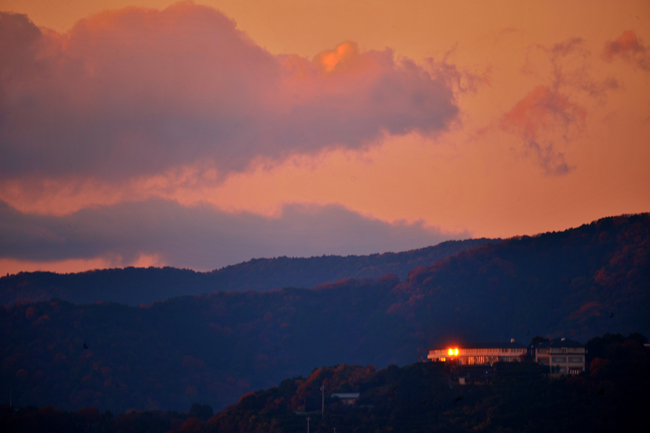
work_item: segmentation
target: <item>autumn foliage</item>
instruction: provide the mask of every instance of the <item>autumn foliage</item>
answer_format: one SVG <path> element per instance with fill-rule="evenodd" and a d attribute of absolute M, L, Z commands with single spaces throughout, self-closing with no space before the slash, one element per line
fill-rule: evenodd
<path fill-rule="evenodd" d="M 596 335 L 620 332 L 650 334 L 650 299 L 650 214 L 608 218 L 562 232 L 510 239 L 472 249 L 412 270 L 404 280 L 392 273 L 376 279 L 346 279 L 308 289 L 286 288 L 272 291 L 216 292 L 203 295 L 179 297 L 137 308 L 113 303 L 77 304 L 59 300 L 0 307 L 0 337 L 1 343 L 0 392 L 7 397 L 11 392 L 17 406 L 54 404 L 69 411 L 92 406 L 104 411 L 183 409 L 198 401 L 218 409 L 237 402 L 244 393 L 274 386 L 286 378 L 306 376 L 317 366 L 347 364 L 376 366 L 405 365 L 426 357 L 428 347 L 452 340 L 459 342 L 529 341 L 532 336 L 565 337 L 584 342 Z M 291 407 L 309 409 L 317 398 L 301 383 L 305 391 L 299 391 Z M 325 379 L 337 382 L 335 371 Z M 594 371 L 606 368 L 596 362 Z"/>

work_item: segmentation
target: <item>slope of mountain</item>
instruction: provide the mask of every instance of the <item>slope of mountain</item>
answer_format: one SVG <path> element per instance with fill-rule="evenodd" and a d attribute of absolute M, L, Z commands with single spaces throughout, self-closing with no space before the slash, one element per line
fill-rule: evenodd
<path fill-rule="evenodd" d="M 647 390 L 650 385 L 650 351 L 643 346 L 648 340 L 638 333 L 628 336 L 607 334 L 587 342 L 589 363 L 592 367 L 587 374 L 550 379 L 546 376 L 547 368 L 530 361 L 495 364 L 494 370 L 474 365 L 473 371 L 487 372 L 480 385 L 460 385 L 457 379 L 458 371 L 451 365 L 443 363 L 417 363 L 399 367 L 392 365 L 379 371 L 372 366 L 339 365 L 314 369 L 308 377 L 296 377 L 283 380 L 277 387 L 244 394 L 237 403 L 216 414 L 210 406 L 196 403 L 186 412 L 153 410 L 135 411 L 115 414 L 92 407 L 66 412 L 51 406 L 18 408 L 0 404 L 0 430 L 7 433 L 37 431 L 76 433 L 149 432 L 210 432 L 229 433 L 252 432 L 287 433 L 305 431 L 309 416 L 311 431 L 392 432 L 398 431 L 413 432 L 447 431 L 462 432 L 491 431 L 543 432 L 608 431 L 641 432 L 646 424 Z M 345 404 L 333 393 L 358 393 L 358 400 L 352 405 Z"/>
<path fill-rule="evenodd" d="M 8 396 L 10 389 L 19 405 L 56 403 L 67 408 L 94 406 L 104 409 L 155 408 L 184 409 L 197 400 L 219 409 L 247 391 L 273 386 L 284 378 L 307 374 L 316 366 L 346 363 L 382 367 L 391 364 L 408 364 L 425 355 L 428 346 L 453 341 L 529 341 L 533 335 L 564 336 L 583 341 L 593 336 L 617 332 L 650 334 L 650 214 L 607 218 L 563 232 L 510 239 L 469 250 L 412 271 L 402 283 L 395 274 L 367 280 L 350 279 L 306 289 L 284 289 L 261 292 L 223 292 L 174 298 L 142 308 L 108 303 L 81 305 L 60 301 L 16 305 L 0 308 L 0 339 L 1 343 L 0 393 Z"/>
<path fill-rule="evenodd" d="M 134 268 L 98 270 L 72 274 L 59 274 L 48 272 L 21 273 L 0 278 L 0 305 L 10 305 L 22 301 L 47 301 L 53 298 L 79 303 L 104 302 L 116 302 L 131 305 L 146 304 L 176 296 L 195 295 L 217 291 L 243 291 L 248 290 L 263 291 L 287 287 L 311 287 L 328 282 L 333 282 L 346 278 L 375 278 L 387 273 L 394 273 L 403 279 L 409 271 L 419 266 L 426 265 L 464 250 L 476 247 L 495 240 L 482 238 L 459 241 L 448 241 L 434 246 L 405 252 L 377 254 L 362 256 L 328 256 L 305 258 L 280 257 L 271 259 L 255 259 L 209 272 L 197 272 L 190 270 L 167 267 L 161 268 Z"/>
<path fill-rule="evenodd" d="M 642 346 L 648 339 L 638 334 L 626 338 L 620 335 L 605 335 L 604 351 L 589 374 L 548 380 L 543 367 L 532 362 L 496 364 L 492 376 L 481 386 L 463 386 L 452 380 L 454 369 L 443 363 L 418 363 L 400 367 L 393 366 L 377 371 L 373 368 L 344 365 L 315 369 L 307 378 L 299 377 L 282 381 L 278 387 L 247 394 L 234 406 L 202 422 L 194 419 L 197 431 L 231 433 L 255 431 L 274 432 L 304 432 L 307 415 L 295 411 L 316 411 L 311 417 L 311 428 L 315 431 L 355 431 L 388 432 L 394 431 L 415 432 L 448 431 L 461 432 L 494 431 L 538 432 L 551 431 L 642 431 L 645 424 L 644 410 L 647 400 L 647 389 L 650 384 L 650 352 Z M 359 393 L 359 400 L 352 406 L 345 405 L 331 393 Z M 322 407 L 320 386 L 325 386 L 324 417 L 317 413 Z"/>
<path fill-rule="evenodd" d="M 426 340 L 431 343 L 443 337 L 439 329 L 454 328 L 454 333 L 444 334 L 445 338 L 468 338 L 478 342 L 496 338 L 501 341 L 544 333 L 581 340 L 616 330 L 649 332 L 650 328 L 650 243 L 650 214 L 605 218 L 571 230 L 514 238 L 461 253 L 428 266 L 413 270 L 405 281 L 394 290 L 397 297 L 408 300 L 391 306 L 391 310 L 413 321 Z"/>

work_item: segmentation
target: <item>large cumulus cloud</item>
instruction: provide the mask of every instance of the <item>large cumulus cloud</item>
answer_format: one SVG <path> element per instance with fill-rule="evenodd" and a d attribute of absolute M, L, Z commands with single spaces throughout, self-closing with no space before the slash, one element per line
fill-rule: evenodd
<path fill-rule="evenodd" d="M 105 258 L 124 265 L 132 263 L 142 255 L 158 257 L 163 263 L 175 266 L 206 270 L 240 262 L 255 257 L 296 256 L 367 254 L 378 252 L 407 250 L 435 244 L 450 238 L 451 234 L 416 223 L 389 223 L 363 216 L 337 205 L 286 205 L 278 217 L 272 218 L 246 213 L 233 214 L 220 211 L 208 206 L 183 207 L 174 201 L 151 199 L 146 201 L 128 203 L 82 210 L 66 216 L 52 216 L 21 213 L 0 200 L 0 257 L 40 262 L 80 259 Z M 456 237 L 468 237 L 468 233 L 459 233 Z"/>
<path fill-rule="evenodd" d="M 459 113 L 447 77 L 433 65 L 425 67 L 406 59 L 395 59 L 391 50 L 361 52 L 354 43 L 347 42 L 310 60 L 293 55 L 272 56 L 236 28 L 235 23 L 214 9 L 184 1 L 161 11 L 135 8 L 104 12 L 78 22 L 66 35 L 37 28 L 25 15 L 0 13 L 0 177 L 5 179 L 22 177 L 123 179 L 163 172 L 175 166 L 209 164 L 223 173 L 244 169 L 254 158 L 281 158 L 293 153 L 312 153 L 329 146 L 362 147 L 383 133 L 402 134 L 414 131 L 429 135 L 445 129 Z"/>

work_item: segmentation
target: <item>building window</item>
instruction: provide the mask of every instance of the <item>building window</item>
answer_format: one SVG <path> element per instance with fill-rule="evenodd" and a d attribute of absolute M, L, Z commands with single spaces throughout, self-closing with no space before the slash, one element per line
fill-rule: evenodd
<path fill-rule="evenodd" d="M 550 360 L 554 363 L 566 363 L 566 357 L 552 357 L 552 360 Z"/>
<path fill-rule="evenodd" d="M 583 361 L 583 357 L 579 356 L 573 356 L 568 358 L 570 363 L 582 363 Z"/>
<path fill-rule="evenodd" d="M 540 364 L 548 365 L 549 363 L 549 358 L 547 357 L 541 357 L 537 359 Z"/>

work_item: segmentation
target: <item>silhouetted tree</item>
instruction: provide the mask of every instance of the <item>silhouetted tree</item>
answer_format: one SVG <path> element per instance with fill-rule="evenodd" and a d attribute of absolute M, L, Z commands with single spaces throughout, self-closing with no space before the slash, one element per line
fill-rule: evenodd
<path fill-rule="evenodd" d="M 541 343 L 549 341 L 549 339 L 544 337 L 540 335 L 537 335 L 530 340 L 529 346 L 536 346 L 540 344 Z"/>

